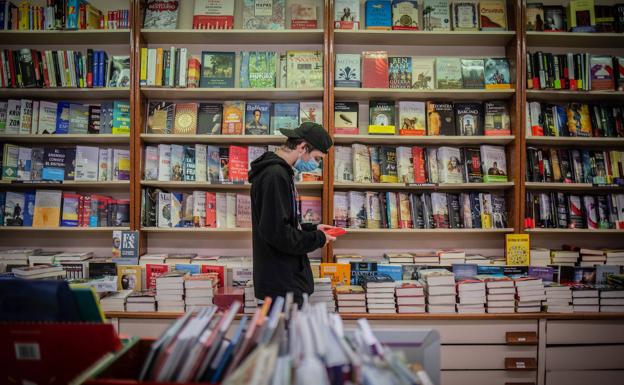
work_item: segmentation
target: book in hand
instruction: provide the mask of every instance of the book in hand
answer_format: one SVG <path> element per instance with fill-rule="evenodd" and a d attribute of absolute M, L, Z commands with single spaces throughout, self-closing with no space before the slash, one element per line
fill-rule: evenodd
<path fill-rule="evenodd" d="M 347 232 L 347 230 L 343 228 L 338 227 L 334 227 L 327 230 L 324 230 L 325 233 L 333 237 L 339 237 L 346 234 Z"/>

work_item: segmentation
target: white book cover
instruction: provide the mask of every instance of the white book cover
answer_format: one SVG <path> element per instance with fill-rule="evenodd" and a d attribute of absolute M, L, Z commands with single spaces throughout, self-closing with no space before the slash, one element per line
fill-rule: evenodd
<path fill-rule="evenodd" d="M 183 181 L 184 177 L 183 172 L 184 150 L 184 145 L 172 144 L 170 147 L 170 181 Z"/>
<path fill-rule="evenodd" d="M 20 121 L 19 134 L 26 134 L 26 135 L 31 133 L 33 114 L 33 100 L 23 99 L 21 100 L 20 117 Z"/>
<path fill-rule="evenodd" d="M 147 86 L 154 86 L 156 82 L 156 68 L 157 48 L 149 48 L 148 51 L 147 75 Z"/>
<path fill-rule="evenodd" d="M 205 227 L 206 211 L 206 195 L 204 191 L 193 191 L 193 219 L 195 227 Z"/>
<path fill-rule="evenodd" d="M 464 169 L 462 162 L 461 150 L 459 148 L 451 147 L 440 147 L 437 152 L 439 179 L 439 183 L 464 183 Z"/>
<path fill-rule="evenodd" d="M 323 102 L 319 101 L 301 101 L 300 104 L 299 123 L 301 124 L 305 122 L 313 122 L 318 124 L 323 125 Z"/>
<path fill-rule="evenodd" d="M 20 134 L 21 105 L 21 101 L 19 100 L 9 99 L 7 109 L 7 118 L 5 130 L 5 134 Z"/>
<path fill-rule="evenodd" d="M 353 182 L 353 155 L 351 147 L 343 146 L 335 146 L 335 158 L 334 177 L 336 182 Z"/>
<path fill-rule="evenodd" d="M 180 223 L 182 216 L 183 216 L 182 211 L 183 202 L 182 201 L 182 193 L 170 193 L 171 207 L 170 213 L 171 219 L 171 227 L 178 227 Z"/>
<path fill-rule="evenodd" d="M 33 112 L 31 129 L 30 134 L 37 134 L 38 132 L 39 116 L 40 106 L 40 102 L 38 101 L 34 101 L 33 104 Z"/>
<path fill-rule="evenodd" d="M 202 144 L 195 144 L 195 182 L 206 182 L 207 178 L 207 146 Z"/>
<path fill-rule="evenodd" d="M 367 146 L 362 144 L 353 144 L 352 146 L 353 162 L 352 160 L 353 168 L 353 179 L 355 183 L 371 183 L 372 179 L 371 164 L 370 153 Z"/>
<path fill-rule="evenodd" d="M 158 192 L 158 202 L 157 207 L 158 211 L 157 218 L 157 227 L 171 227 L 171 194 L 167 192 Z"/>
<path fill-rule="evenodd" d="M 335 78 L 334 83 L 335 87 L 353 87 L 357 88 L 361 87 L 361 54 L 336 54 L 335 65 Z"/>
<path fill-rule="evenodd" d="M 107 181 L 110 171 L 109 156 L 108 149 L 104 148 L 99 148 L 98 171 L 98 181 Z"/>
<path fill-rule="evenodd" d="M 154 146 L 146 146 L 144 153 L 144 180 L 158 180 L 159 160 L 158 151 L 158 147 Z"/>
<path fill-rule="evenodd" d="M 75 181 L 92 181 L 94 182 L 98 180 L 99 156 L 99 147 L 81 146 L 76 146 L 75 169 Z"/>
<path fill-rule="evenodd" d="M 426 148 L 427 154 L 428 177 L 430 183 L 438 183 L 439 179 L 437 155 L 437 148 L 428 147 Z"/>
<path fill-rule="evenodd" d="M 446 31 L 450 30 L 450 8 L 448 0 L 424 0 L 423 15 L 424 25 L 424 29 L 428 31 Z"/>
<path fill-rule="evenodd" d="M 18 158 L 18 163 L 17 176 L 18 180 L 26 181 L 27 180 L 31 180 L 31 167 L 32 149 L 27 147 L 19 147 Z"/>
<path fill-rule="evenodd" d="M 236 206 L 237 202 L 236 197 L 236 193 L 226 193 L 226 228 L 236 228 Z"/>
<path fill-rule="evenodd" d="M 434 68 L 435 60 L 433 57 L 412 57 L 412 89 L 433 89 L 435 82 L 435 72 Z"/>
<path fill-rule="evenodd" d="M 39 134 L 54 134 L 56 131 L 56 116 L 57 104 L 53 102 L 47 102 L 42 100 L 39 104 L 39 126 L 37 132 Z"/>
<path fill-rule="evenodd" d="M 170 181 L 171 161 L 171 146 L 168 144 L 159 144 L 158 147 L 159 167 L 158 168 L 158 181 Z"/>
<path fill-rule="evenodd" d="M 400 146 L 396 148 L 397 166 L 397 174 L 399 183 L 414 183 L 414 170 L 412 152 L 412 148 L 410 147 Z"/>
<path fill-rule="evenodd" d="M 360 19 L 360 0 L 334 0 L 334 21 L 336 29 L 359 29 Z"/>
<path fill-rule="evenodd" d="M 219 191 L 216 195 L 216 201 L 217 223 L 217 228 L 227 228 L 227 213 L 228 209 L 227 204 L 227 197 L 226 193 L 219 193 Z"/>
<path fill-rule="evenodd" d="M 425 103 L 418 101 L 398 101 L 399 119 L 399 133 L 402 135 L 417 135 L 422 136 L 426 135 L 426 122 Z"/>
<path fill-rule="evenodd" d="M 3 134 L 5 131 L 7 118 L 7 114 L 8 102 L 6 101 L 0 101 L 0 134 Z"/>

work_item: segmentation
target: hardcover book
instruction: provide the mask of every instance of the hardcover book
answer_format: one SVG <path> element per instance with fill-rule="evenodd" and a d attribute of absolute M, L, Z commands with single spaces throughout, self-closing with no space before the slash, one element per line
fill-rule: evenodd
<path fill-rule="evenodd" d="M 369 119 L 368 134 L 384 134 L 395 135 L 395 107 L 394 102 L 376 101 L 370 101 L 369 108 Z"/>
<path fill-rule="evenodd" d="M 487 1 L 480 1 L 479 6 L 480 26 L 481 30 L 499 30 L 503 31 L 507 30 L 507 24 L 506 5 L 504 0 L 489 0 Z"/>
<path fill-rule="evenodd" d="M 243 29 L 252 30 L 281 30 L 285 28 L 285 0 L 244 0 L 243 19 Z"/>
<path fill-rule="evenodd" d="M 427 135 L 437 136 L 438 135 L 456 135 L 455 126 L 455 116 L 453 104 L 444 102 L 435 102 L 427 101 Z"/>
<path fill-rule="evenodd" d="M 424 29 L 428 31 L 446 31 L 450 30 L 451 19 L 450 18 L 450 8 L 448 0 L 424 0 L 423 13 Z"/>
<path fill-rule="evenodd" d="M 357 88 L 361 87 L 362 82 L 361 71 L 361 54 L 336 54 L 335 71 L 335 82 L 334 80 L 335 87 L 353 87 Z"/>
<path fill-rule="evenodd" d="M 392 0 L 392 17 L 393 21 L 392 26 L 392 30 L 419 30 L 420 28 L 419 6 L 417 1 L 413 0 Z"/>
<path fill-rule="evenodd" d="M 462 75 L 460 59 L 455 57 L 439 57 L 435 59 L 436 69 L 436 84 L 438 89 L 461 89 L 463 84 L 462 81 Z"/>
<path fill-rule="evenodd" d="M 463 88 L 470 89 L 483 89 L 485 84 L 484 81 L 484 63 L 483 59 L 461 59 L 462 74 L 463 84 Z"/>
<path fill-rule="evenodd" d="M 173 134 L 180 135 L 192 135 L 196 134 L 197 129 L 198 107 L 198 103 L 178 103 L 175 107 L 175 117 L 173 130 Z"/>
<path fill-rule="evenodd" d="M 388 56 L 387 51 L 366 51 L 362 53 L 362 88 L 389 88 L 389 79 Z"/>
<path fill-rule="evenodd" d="M 221 131 L 221 134 L 226 135 L 240 135 L 244 134 L 243 128 L 245 105 L 245 101 L 225 101 L 223 104 L 223 123 Z"/>
<path fill-rule="evenodd" d="M 176 29 L 179 9 L 179 0 L 147 0 L 146 4 L 143 28 L 148 29 Z"/>
<path fill-rule="evenodd" d="M 452 4 L 453 26 L 453 30 L 458 31 L 477 31 L 479 27 L 478 16 L 478 6 L 477 2 L 467 1 L 453 1 Z"/>
<path fill-rule="evenodd" d="M 483 127 L 483 107 L 481 103 L 462 102 L 462 103 L 455 103 L 455 111 L 456 131 L 459 135 L 466 136 L 474 136 L 483 135 L 484 132 Z"/>
<path fill-rule="evenodd" d="M 245 127 L 245 135 L 268 135 L 270 131 L 271 102 L 246 102 Z"/>
<path fill-rule="evenodd" d="M 287 51 L 286 57 L 287 63 L 287 88 L 300 89 L 323 88 L 323 56 L 321 51 Z"/>
<path fill-rule="evenodd" d="M 334 0 L 334 29 L 344 29 L 355 30 L 359 29 L 360 23 L 360 0 Z"/>
<path fill-rule="evenodd" d="M 511 88 L 509 65 L 507 58 L 489 58 L 485 60 L 485 89 L 507 89 Z"/>
<path fill-rule="evenodd" d="M 391 0 L 367 0 L 365 4 L 365 13 L 366 29 L 381 30 L 390 30 L 392 26 L 392 11 Z"/>
<path fill-rule="evenodd" d="M 215 52 L 203 51 L 201 57 L 201 64 L 200 87 L 205 88 L 233 88 L 235 83 L 235 60 L 236 54 L 233 52 Z"/>
<path fill-rule="evenodd" d="M 399 101 L 398 107 L 399 111 L 399 135 L 426 135 L 425 102 Z"/>
<path fill-rule="evenodd" d="M 482 166 L 484 177 L 484 182 L 507 182 L 507 174 L 505 150 L 504 147 L 485 145 L 480 146 L 481 154 Z"/>
<path fill-rule="evenodd" d="M 410 89 L 412 86 L 412 57 L 389 57 L 389 88 Z"/>
<path fill-rule="evenodd" d="M 223 105 L 220 103 L 199 103 L 197 119 L 197 135 L 217 135 L 221 133 L 222 120 L 223 116 Z"/>

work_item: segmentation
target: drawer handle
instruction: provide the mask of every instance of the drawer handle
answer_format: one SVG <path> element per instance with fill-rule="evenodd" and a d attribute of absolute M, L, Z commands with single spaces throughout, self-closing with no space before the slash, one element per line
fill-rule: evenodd
<path fill-rule="evenodd" d="M 537 345 L 538 343 L 537 332 L 506 332 L 506 345 Z"/>
<path fill-rule="evenodd" d="M 505 358 L 505 370 L 522 371 L 532 371 L 537 369 L 537 364 L 535 358 Z"/>

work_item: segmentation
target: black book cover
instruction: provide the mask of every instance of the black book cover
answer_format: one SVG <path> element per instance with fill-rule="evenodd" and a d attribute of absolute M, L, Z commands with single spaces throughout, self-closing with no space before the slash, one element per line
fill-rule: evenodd
<path fill-rule="evenodd" d="M 449 228 L 463 228 L 463 223 L 461 220 L 461 207 L 459 198 L 459 194 L 453 194 L 449 193 L 447 196 L 447 200 L 449 220 Z"/>
<path fill-rule="evenodd" d="M 145 209 L 145 215 L 143 216 L 144 226 L 149 227 L 153 227 L 157 225 L 157 204 L 158 196 L 161 191 L 160 189 L 147 188 L 143 190 L 144 195 Z"/>
<path fill-rule="evenodd" d="M 505 197 L 499 194 L 491 194 L 492 208 L 492 224 L 494 228 L 505 228 L 507 225 L 507 213 Z"/>
<path fill-rule="evenodd" d="M 606 106 L 601 106 L 602 116 L 604 120 L 605 128 L 605 137 L 616 137 L 616 121 L 615 114 L 617 113 L 614 111 L 620 107 L 615 107 L 609 108 Z"/>
<path fill-rule="evenodd" d="M 101 107 L 99 104 L 89 105 L 89 113 L 88 134 L 100 134 L 100 121 Z"/>
<path fill-rule="evenodd" d="M 545 150 L 539 150 L 542 155 L 543 170 L 544 180 L 545 182 L 549 183 L 553 182 L 553 174 L 549 151 Z"/>
<path fill-rule="evenodd" d="M 91 261 L 89 264 L 89 278 L 101 278 L 107 276 L 117 276 L 117 264 L 114 262 L 95 262 Z"/>
<path fill-rule="evenodd" d="M 475 192 L 470 192 L 470 208 L 472 220 L 472 228 L 482 228 L 481 217 L 481 207 L 480 202 L 479 193 Z"/>
<path fill-rule="evenodd" d="M 421 197 L 422 206 L 423 210 L 424 228 L 429 229 L 434 228 L 434 222 L 433 211 L 430 193 L 423 193 Z"/>
<path fill-rule="evenodd" d="M 415 229 L 421 229 L 425 228 L 425 221 L 423 211 L 423 206 L 421 197 L 417 194 L 410 194 L 410 198 L 412 207 L 412 217 Z"/>
<path fill-rule="evenodd" d="M 386 194 L 382 192 L 379 196 L 380 203 L 381 219 L 380 227 L 383 228 L 388 228 L 387 209 L 386 198 Z"/>
<path fill-rule="evenodd" d="M 391 182 L 391 180 L 397 178 L 396 148 L 387 146 L 380 146 L 379 150 L 381 182 Z M 396 182 L 396 180 L 393 181 Z"/>
<path fill-rule="evenodd" d="M 66 148 L 65 151 L 65 180 L 74 180 L 75 174 L 75 166 L 76 148 L 74 147 L 72 148 Z"/>
<path fill-rule="evenodd" d="M 613 227 L 609 220 L 609 210 L 607 202 L 607 197 L 604 195 L 597 195 L 596 198 L 597 214 L 598 224 L 598 228 L 603 229 L 608 229 Z"/>
<path fill-rule="evenodd" d="M 558 228 L 567 228 L 569 223 L 568 220 L 568 213 L 567 200 L 565 194 L 560 192 L 555 193 L 554 201 L 556 206 L 556 210 L 555 223 Z"/>
<path fill-rule="evenodd" d="M 464 164 L 468 183 L 479 183 L 483 182 L 483 177 L 481 161 L 481 154 L 479 148 L 463 148 Z"/>
<path fill-rule="evenodd" d="M 466 102 L 468 103 L 454 103 L 455 112 L 456 134 L 463 136 L 475 136 L 484 135 L 483 120 L 483 105 L 479 103 Z"/>
<path fill-rule="evenodd" d="M 211 135 L 220 134 L 222 122 L 222 111 L 223 107 L 221 103 L 200 103 L 198 109 L 198 119 L 197 134 L 204 134 Z"/>
<path fill-rule="evenodd" d="M 30 49 L 24 48 L 19 51 L 19 68 L 21 76 L 22 83 L 22 87 L 28 88 L 37 87 L 34 63 L 32 53 Z"/>
<path fill-rule="evenodd" d="M 455 111 L 452 103 L 444 102 L 427 102 L 427 135 L 435 136 L 437 135 L 452 136 L 457 135 L 455 128 Z"/>
<path fill-rule="evenodd" d="M 621 33 L 624 32 L 624 4 L 619 3 L 621 4 L 616 4 L 612 7 L 614 7 L 614 20 L 615 32 Z"/>
<path fill-rule="evenodd" d="M 183 165 L 184 181 L 196 181 L 195 155 L 195 149 L 194 145 L 184 145 L 184 156 Z"/>
<path fill-rule="evenodd" d="M 65 149 L 61 148 L 50 148 L 46 147 L 44 150 L 43 161 L 43 170 L 42 175 L 43 179 L 50 180 L 63 180 L 66 167 L 65 164 L 66 158 L 66 154 Z"/>
<path fill-rule="evenodd" d="M 570 155 L 567 149 L 558 149 L 559 164 L 561 172 L 562 181 L 565 183 L 574 183 L 575 181 L 571 163 L 570 159 Z"/>

